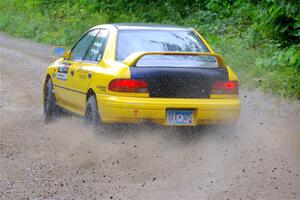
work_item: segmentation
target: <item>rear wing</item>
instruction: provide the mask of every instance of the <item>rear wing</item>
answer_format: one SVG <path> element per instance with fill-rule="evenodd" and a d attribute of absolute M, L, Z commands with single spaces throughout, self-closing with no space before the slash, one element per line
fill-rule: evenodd
<path fill-rule="evenodd" d="M 219 67 L 226 67 L 226 65 L 222 57 L 219 55 L 215 53 L 201 52 L 135 52 L 127 57 L 123 62 L 125 64 L 129 66 L 135 66 L 138 61 L 143 57 L 147 55 L 178 55 L 195 56 L 212 56 L 216 58 Z"/>

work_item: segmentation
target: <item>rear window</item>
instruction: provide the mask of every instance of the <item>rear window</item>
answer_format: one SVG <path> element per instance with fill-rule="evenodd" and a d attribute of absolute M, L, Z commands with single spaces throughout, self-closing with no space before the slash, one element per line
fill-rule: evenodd
<path fill-rule="evenodd" d="M 170 51 L 175 52 L 209 52 L 208 48 L 207 48 L 203 42 L 194 31 L 188 30 L 120 30 L 118 34 L 118 38 L 116 56 L 116 60 L 122 61 L 126 58 L 133 53 L 138 52 Z M 169 67 L 207 67 L 211 68 L 217 67 L 216 61 L 214 57 L 208 56 L 199 56 L 167 55 L 148 55 L 143 57 L 138 61 L 137 66 L 144 67 L 154 67 L 158 66 Z"/>

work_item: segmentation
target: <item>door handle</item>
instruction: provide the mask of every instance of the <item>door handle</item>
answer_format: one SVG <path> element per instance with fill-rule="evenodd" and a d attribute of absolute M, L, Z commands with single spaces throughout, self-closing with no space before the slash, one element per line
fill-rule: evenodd
<path fill-rule="evenodd" d="M 90 79 L 92 77 L 92 73 L 90 72 L 88 72 L 88 78 Z"/>
<path fill-rule="evenodd" d="M 74 74 L 74 70 L 70 70 L 72 71 L 70 72 L 73 77 Z"/>

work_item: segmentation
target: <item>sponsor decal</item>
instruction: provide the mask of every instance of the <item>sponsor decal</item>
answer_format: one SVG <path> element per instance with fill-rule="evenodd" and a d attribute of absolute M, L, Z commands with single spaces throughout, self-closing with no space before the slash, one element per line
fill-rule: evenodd
<path fill-rule="evenodd" d="M 69 63 L 61 63 L 61 64 L 58 68 L 58 70 L 56 78 L 60 80 L 65 80 L 65 82 L 68 78 L 68 75 L 69 67 L 72 65 Z"/>

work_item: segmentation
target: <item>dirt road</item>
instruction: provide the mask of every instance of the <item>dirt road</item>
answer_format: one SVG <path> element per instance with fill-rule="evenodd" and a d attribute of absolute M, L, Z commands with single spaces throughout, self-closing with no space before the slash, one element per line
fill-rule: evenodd
<path fill-rule="evenodd" d="M 203 130 L 197 135 L 186 135 L 172 129 L 164 130 L 148 127 L 140 127 L 116 134 L 96 134 L 84 127 L 83 121 L 72 117 L 60 119 L 44 126 L 41 99 L 41 85 L 46 67 L 52 60 L 50 47 L 27 41 L 13 38 L 0 33 L 0 110 L 1 114 L 0 153 L 0 199 L 273 199 L 300 199 L 300 102 L 282 101 L 256 91 L 241 91 L 242 111 L 237 131 L 231 135 L 215 129 Z"/>

